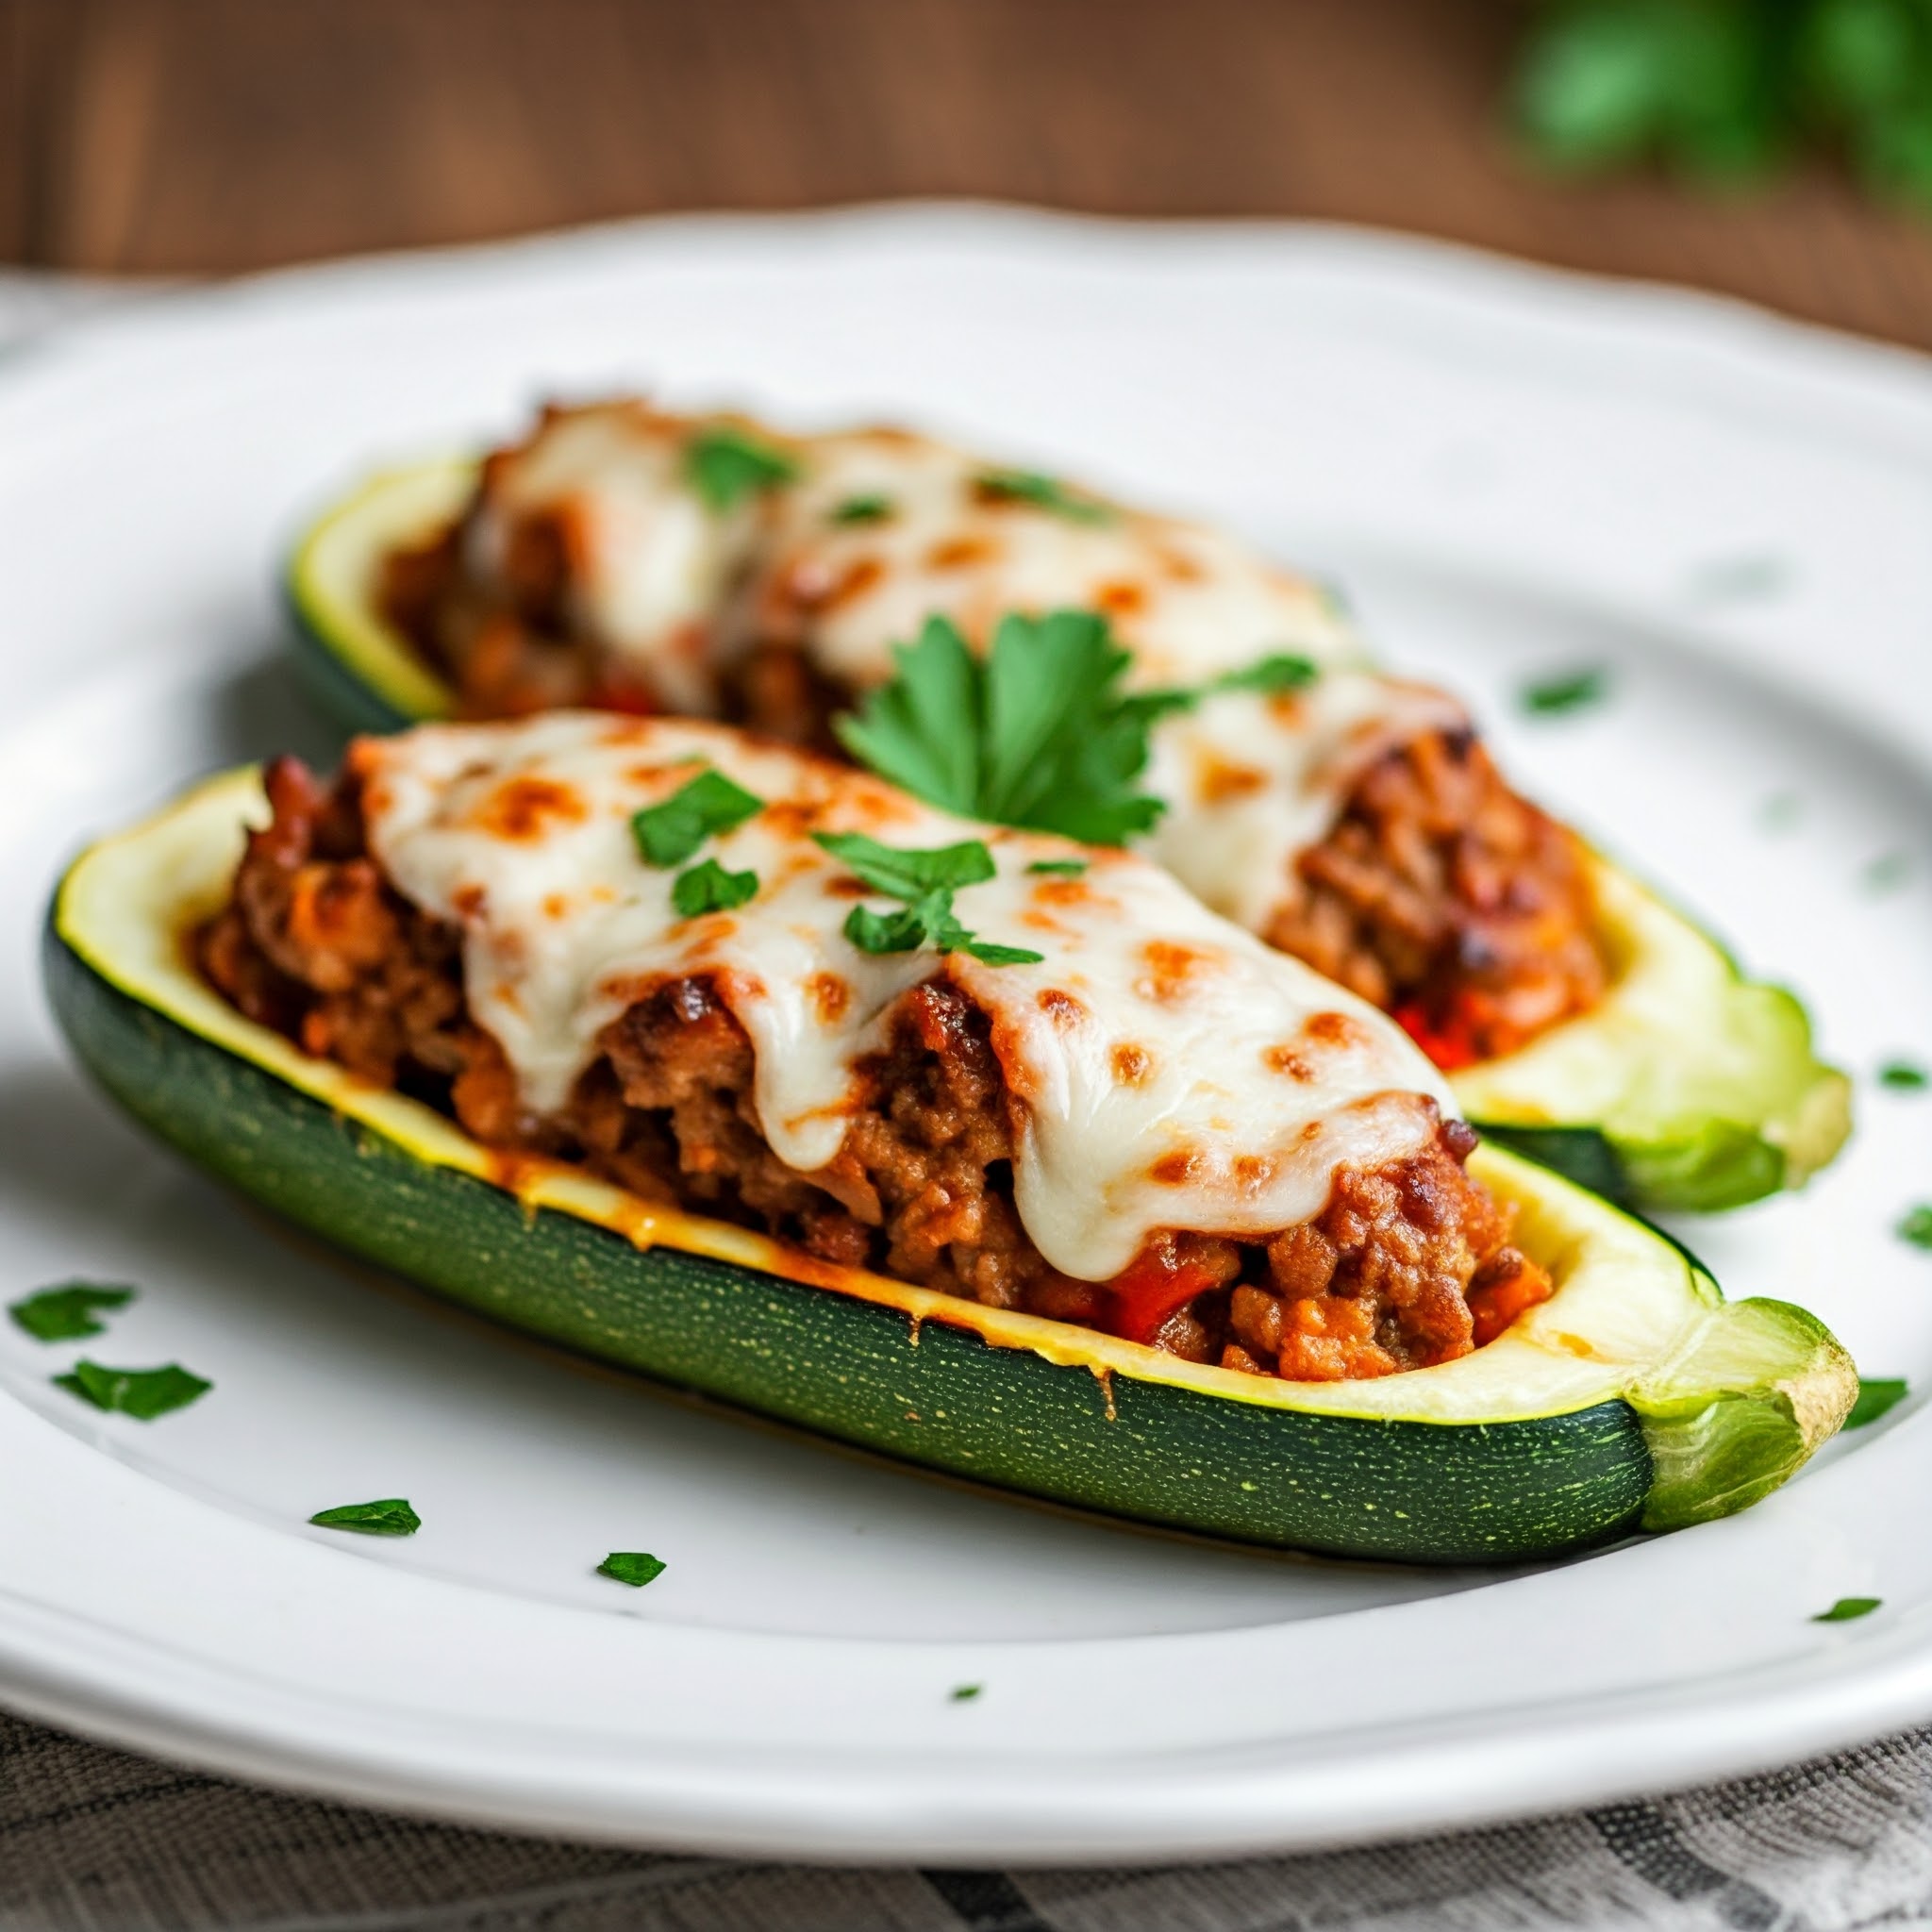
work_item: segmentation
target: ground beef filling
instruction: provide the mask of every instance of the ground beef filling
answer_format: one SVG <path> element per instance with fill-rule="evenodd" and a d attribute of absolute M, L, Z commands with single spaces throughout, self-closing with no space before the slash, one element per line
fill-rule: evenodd
<path fill-rule="evenodd" d="M 1263 938 L 1393 1014 L 1439 1065 L 1451 1070 L 1515 1050 L 1557 1022 L 1593 1008 L 1606 986 L 1591 898 L 1576 838 L 1512 791 L 1471 732 L 1429 732 L 1380 758 L 1358 779 L 1329 836 L 1299 858 Z M 565 600 L 571 539 L 565 519 L 530 516 L 518 524 L 504 564 L 505 596 L 486 609 L 462 572 L 458 532 L 388 558 L 383 595 L 387 614 L 456 685 L 463 716 L 502 718 L 571 704 L 648 712 L 658 708 L 647 692 L 625 682 L 570 625 Z M 848 698 L 820 676 L 792 642 L 775 641 L 756 648 L 725 673 L 723 709 L 730 723 L 841 758 L 828 723 Z"/>
<path fill-rule="evenodd" d="M 202 971 L 244 1013 L 370 1080 L 429 1101 L 491 1148 L 576 1161 L 645 1197 L 755 1226 L 830 1262 L 867 1268 L 991 1306 L 1093 1325 L 1198 1361 L 1307 1381 L 1373 1376 L 1449 1360 L 1486 1341 L 1552 1290 L 1546 1274 L 1507 1243 L 1511 1215 L 1463 1171 L 1474 1136 L 1448 1122 L 1426 1152 L 1370 1173 L 1342 1168 L 1322 1215 L 1261 1241 L 1165 1230 L 1111 1284 L 1082 1282 L 1054 1271 L 1025 1234 L 1012 1202 L 1013 1112 L 983 1013 L 947 983 L 921 985 L 900 1002 L 886 1049 L 861 1064 L 859 1099 L 839 1157 L 810 1176 L 785 1167 L 765 1144 L 752 1103 L 753 1056 L 747 1037 L 703 975 L 665 980 L 607 1028 L 565 1110 L 538 1119 L 522 1108 L 513 1074 L 495 1041 L 467 1018 L 457 932 L 408 905 L 388 886 L 365 847 L 353 777 L 329 790 L 287 758 L 267 774 L 273 823 L 251 836 L 230 904 L 196 936 Z"/>

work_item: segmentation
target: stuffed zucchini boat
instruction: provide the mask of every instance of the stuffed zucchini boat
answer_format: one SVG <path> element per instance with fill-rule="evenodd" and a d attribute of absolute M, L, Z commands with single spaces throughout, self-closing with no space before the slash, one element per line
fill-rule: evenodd
<path fill-rule="evenodd" d="M 1546 1169 L 1477 1148 L 1425 1059 L 1387 1018 L 1201 908 L 1158 867 L 1128 853 L 958 821 L 850 770 L 703 725 L 562 713 L 512 725 L 432 727 L 356 746 L 333 788 L 288 762 L 219 779 L 76 862 L 53 906 L 45 958 L 54 1008 L 83 1063 L 131 1113 L 211 1172 L 299 1224 L 485 1313 L 609 1360 L 927 1467 L 1138 1519 L 1315 1551 L 1431 1561 L 1521 1559 L 1728 1514 L 1776 1488 L 1843 1422 L 1857 1387 L 1846 1355 L 1809 1314 L 1769 1300 L 1730 1304 L 1674 1244 Z"/>
<path fill-rule="evenodd" d="M 1391 1012 L 1452 1076 L 1468 1114 L 1532 1158 L 1644 1209 L 1728 1208 L 1798 1184 L 1834 1157 L 1849 1131 L 1849 1082 L 1814 1058 L 1805 1009 L 1784 990 L 1750 981 L 1696 925 L 1509 790 L 1453 698 L 1376 672 L 1327 595 L 1214 531 L 1132 509 L 915 435 L 880 430 L 787 439 L 740 418 L 685 418 L 624 402 L 549 411 L 522 444 L 384 475 L 322 518 L 295 552 L 289 586 L 306 673 L 338 717 L 359 729 L 582 705 L 719 717 L 863 761 L 938 804 L 984 817 L 1138 843 L 1215 908 Z"/>

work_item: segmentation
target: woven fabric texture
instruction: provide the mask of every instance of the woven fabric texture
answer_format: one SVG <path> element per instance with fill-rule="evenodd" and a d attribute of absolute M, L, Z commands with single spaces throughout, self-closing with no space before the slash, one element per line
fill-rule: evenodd
<path fill-rule="evenodd" d="M 1619 1804 L 1567 1817 L 1343 1851 L 1193 1868 L 1021 1872 L 822 1869 L 647 1855 L 457 1829 L 262 1790 L 183 1771 L 0 1716 L 0 1925 L 8 1932 L 372 1932 L 393 1926 L 457 1932 L 1493 1932 L 1514 1927 L 1658 1928 L 1658 1932 L 1838 1932 L 1932 1919 L 1932 1733 L 1918 1733 L 1802 1767 L 1670 1798 Z"/>

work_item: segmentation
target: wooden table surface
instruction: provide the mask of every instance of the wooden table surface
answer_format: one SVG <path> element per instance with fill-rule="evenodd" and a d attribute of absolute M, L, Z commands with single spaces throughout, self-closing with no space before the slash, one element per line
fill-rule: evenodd
<path fill-rule="evenodd" d="M 658 209 L 790 207 L 911 194 L 989 195 L 1119 214 L 1319 216 L 1422 231 L 1568 266 L 1702 285 L 1843 327 L 1932 347 L 1932 222 L 1871 208 L 1824 164 L 1747 197 L 1698 198 L 1659 176 L 1580 189 L 1541 180 L 1511 155 L 1497 104 L 1523 7 L 1515 0 L 0 0 L 0 259 L 93 272 L 225 272 L 352 251 L 472 239 Z"/>

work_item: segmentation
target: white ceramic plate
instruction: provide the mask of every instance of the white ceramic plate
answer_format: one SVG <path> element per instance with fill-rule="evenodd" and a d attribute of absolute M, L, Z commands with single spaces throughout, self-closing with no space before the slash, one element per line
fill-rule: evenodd
<path fill-rule="evenodd" d="M 1731 1291 L 1806 1301 L 1879 1374 L 1932 1385 L 1932 1262 L 1890 1229 L 1932 1186 L 1932 1099 L 1878 1091 L 1871 1070 L 1893 1052 L 1932 1062 L 1932 378 L 1922 364 L 1689 298 L 1567 281 L 1435 249 L 1319 230 L 1114 228 L 987 211 L 918 209 L 806 220 L 685 223 L 277 278 L 89 324 L 0 373 L 0 852 L 8 932 L 0 992 L 0 1299 L 75 1274 L 135 1281 L 142 1297 L 92 1352 L 135 1365 L 176 1357 L 216 1383 L 197 1407 L 150 1424 L 97 1415 L 49 1384 L 75 1356 L 0 1324 L 0 1697 L 18 1708 L 232 1772 L 460 1817 L 680 1847 L 843 1857 L 1019 1861 L 1208 1856 L 1435 1827 L 1763 1766 L 1932 1712 L 1932 1423 L 1912 1405 L 1829 1450 L 1795 1486 L 1737 1520 L 1504 1578 L 1297 1560 L 1138 1531 L 947 1485 L 599 1372 L 454 1313 L 269 1225 L 135 1136 L 67 1070 L 35 989 L 38 908 L 62 858 L 205 769 L 285 745 L 329 752 L 280 667 L 273 564 L 303 512 L 375 461 L 509 428 L 536 396 L 647 383 L 681 399 L 741 400 L 798 421 L 900 414 L 1146 497 L 1221 516 L 1343 580 L 1391 659 L 1446 676 L 1476 701 L 1510 768 L 1810 997 L 1828 1050 L 1861 1075 L 1857 1142 L 1811 1191 L 1694 1231 Z M 355 1541 L 304 1526 L 321 1506 L 407 1493 L 426 1522 L 407 1543 Z M 1607 665 L 1612 699 L 1586 714 L 1527 723 L 1510 701 L 1525 675 Z M 609 1548 L 650 1548 L 671 1567 L 638 1593 L 591 1574 Z M 1852 1593 L 1885 1599 L 1862 1623 L 1810 1621 Z"/>

